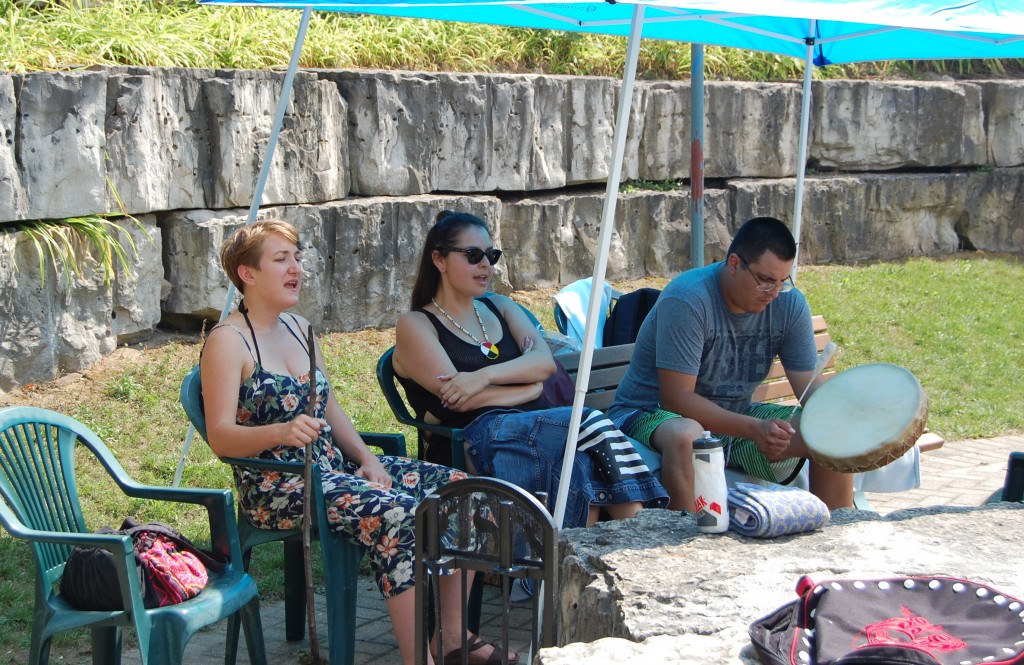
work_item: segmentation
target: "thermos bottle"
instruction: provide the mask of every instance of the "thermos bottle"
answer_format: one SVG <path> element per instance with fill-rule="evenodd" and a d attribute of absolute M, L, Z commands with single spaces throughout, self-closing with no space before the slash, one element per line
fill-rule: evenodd
<path fill-rule="evenodd" d="M 727 487 L 725 477 L 724 451 L 722 441 L 706 430 L 700 438 L 693 442 L 694 491 L 695 498 L 697 526 L 702 533 L 720 533 L 726 531 L 729 525 L 729 516 L 727 506 Z"/>

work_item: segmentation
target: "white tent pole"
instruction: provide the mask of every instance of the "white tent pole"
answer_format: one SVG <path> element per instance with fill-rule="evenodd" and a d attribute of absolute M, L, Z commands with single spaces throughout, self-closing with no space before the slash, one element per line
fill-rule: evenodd
<path fill-rule="evenodd" d="M 555 524 L 562 528 L 568 491 L 571 482 L 573 466 L 584 400 L 588 386 L 593 353 L 605 279 L 607 259 L 614 225 L 616 205 L 623 159 L 641 38 L 645 5 L 637 4 L 633 8 L 623 83 L 621 87 L 603 211 L 581 353 L 577 373 L 576 389 L 557 496 L 554 517 Z"/>
<path fill-rule="evenodd" d="M 286 75 L 283 82 L 277 109 L 265 154 L 258 177 L 248 215 L 246 224 L 250 225 L 256 221 L 263 193 L 272 165 L 273 157 L 289 100 L 312 10 L 312 6 L 305 6 L 303 11 Z M 190 423 L 177 468 L 172 483 L 172 488 L 179 485 L 195 433 L 194 425 Z M 220 318 L 221 321 L 229 314 L 233 305 L 236 291 L 234 284 L 229 281 L 229 287 Z"/>
<path fill-rule="evenodd" d="M 812 19 L 809 24 L 805 61 L 798 156 L 797 173 L 793 219 L 793 234 L 796 241 L 796 250 L 791 275 L 795 282 L 801 241 L 802 207 L 807 155 L 811 98 L 813 65 L 814 36 L 816 31 L 816 20 Z"/>

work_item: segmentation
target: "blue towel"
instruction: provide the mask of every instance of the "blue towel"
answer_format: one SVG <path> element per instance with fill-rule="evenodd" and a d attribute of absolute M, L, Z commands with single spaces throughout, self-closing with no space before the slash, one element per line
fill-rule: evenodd
<path fill-rule="evenodd" d="M 766 487 L 748 483 L 737 483 L 728 493 L 730 528 L 745 536 L 768 538 L 814 530 L 824 526 L 830 518 L 830 513 L 826 505 L 816 496 L 805 490 L 777 485 Z"/>

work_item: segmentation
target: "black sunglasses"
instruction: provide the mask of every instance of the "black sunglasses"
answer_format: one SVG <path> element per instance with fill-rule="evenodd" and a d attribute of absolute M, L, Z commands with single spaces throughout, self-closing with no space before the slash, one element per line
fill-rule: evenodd
<path fill-rule="evenodd" d="M 490 248 L 485 250 L 475 247 L 464 248 L 452 247 L 447 250 L 465 254 L 469 264 L 474 265 L 478 264 L 486 257 L 491 266 L 495 265 L 499 260 L 502 255 L 502 251 L 494 248 Z"/>

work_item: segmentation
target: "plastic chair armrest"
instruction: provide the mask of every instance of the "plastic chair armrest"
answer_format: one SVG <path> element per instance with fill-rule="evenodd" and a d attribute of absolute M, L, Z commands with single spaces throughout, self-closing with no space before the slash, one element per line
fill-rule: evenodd
<path fill-rule="evenodd" d="M 407 456 L 407 448 L 404 434 L 378 433 L 360 432 L 359 434 L 367 445 L 373 446 L 381 448 L 385 455 L 396 456 L 402 457 Z"/>
<path fill-rule="evenodd" d="M 201 505 L 207 509 L 209 521 L 211 545 L 213 551 L 229 557 L 234 565 L 240 566 L 241 556 L 238 546 L 237 525 L 233 509 L 234 504 L 232 491 L 227 489 L 191 488 L 140 485 L 135 483 L 119 483 L 126 495 L 138 498 Z"/>

